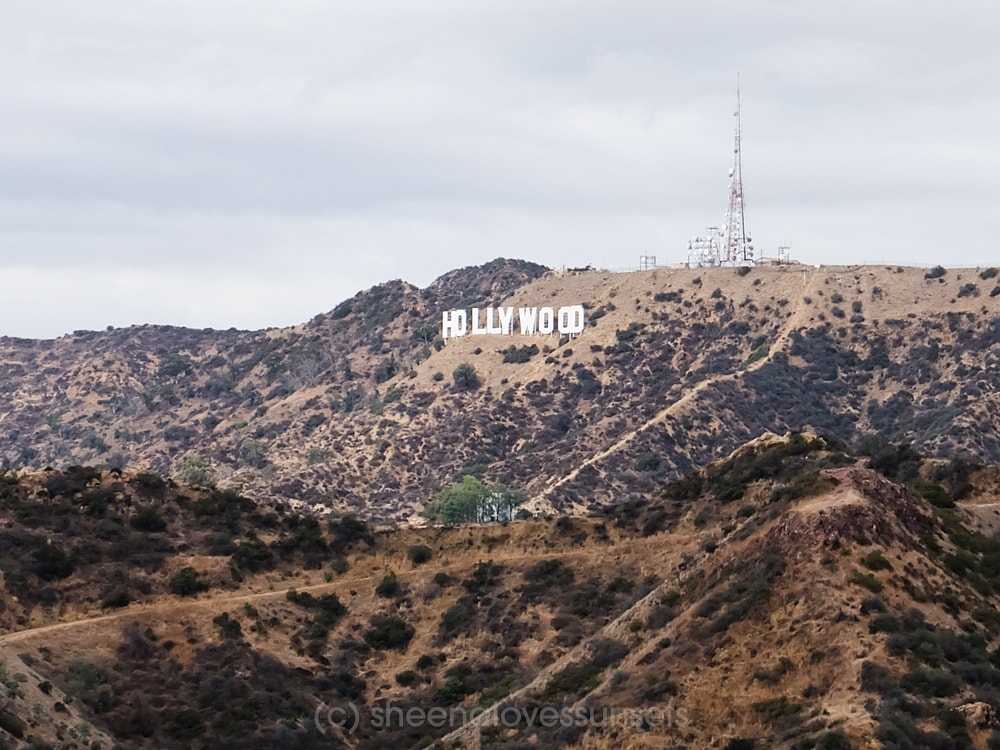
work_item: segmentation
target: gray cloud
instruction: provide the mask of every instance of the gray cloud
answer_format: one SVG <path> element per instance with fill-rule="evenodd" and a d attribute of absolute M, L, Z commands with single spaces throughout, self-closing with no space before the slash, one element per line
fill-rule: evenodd
<path fill-rule="evenodd" d="M 9 8 L 0 35 L 0 63 L 7 73 L 0 103 L 0 272 L 7 283 L 0 305 L 0 333 L 47 337 L 78 328 L 146 322 L 251 327 L 297 323 L 376 282 L 400 276 L 421 285 L 450 268 L 506 255 L 557 265 L 624 266 L 651 252 L 662 262 L 681 261 L 688 237 L 721 220 L 727 198 L 736 72 L 743 77 L 747 218 L 759 249 L 770 254 L 783 241 L 807 262 L 992 263 L 996 244 L 987 225 L 997 199 L 1000 52 L 995 51 L 1000 12 L 985 2 L 835 2 L 816 5 L 772 0 L 686 4 L 554 0 L 468 3 L 441 0 L 283 3 L 225 0 L 83 4 L 44 0 Z"/>

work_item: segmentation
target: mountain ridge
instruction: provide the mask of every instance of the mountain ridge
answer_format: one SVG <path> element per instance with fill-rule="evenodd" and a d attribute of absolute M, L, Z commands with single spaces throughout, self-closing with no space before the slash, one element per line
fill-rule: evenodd
<path fill-rule="evenodd" d="M 876 434 L 941 455 L 963 453 L 982 462 L 1000 461 L 997 447 L 983 436 L 1000 412 L 996 391 L 1000 314 L 992 269 L 918 269 L 884 266 L 723 269 L 665 269 L 619 274 L 595 270 L 553 271 L 529 262 L 500 260 L 447 273 L 422 291 L 399 280 L 375 286 L 296 327 L 258 331 L 202 331 L 156 326 L 89 333 L 43 341 L 0 339 L 0 456 L 7 465 L 34 467 L 101 462 L 190 477 L 192 460 L 222 486 L 239 485 L 262 501 L 310 506 L 320 513 L 357 511 L 389 521 L 411 521 L 445 484 L 466 473 L 526 491 L 539 512 L 582 512 L 592 506 L 640 495 L 663 481 L 705 464 L 764 432 L 811 428 L 854 443 Z M 468 336 L 443 342 L 438 335 L 444 309 L 499 305 L 584 304 L 589 326 L 577 337 Z M 451 376 L 461 364 L 476 370 L 479 388 L 460 388 Z"/>
<path fill-rule="evenodd" d="M 454 527 L 373 529 L 352 516 L 327 521 L 259 506 L 233 492 L 175 485 L 158 477 L 87 468 L 0 477 L 0 678 L 9 692 L 0 710 L 0 741 L 7 747 L 182 747 L 507 748 L 526 745 L 579 750 L 636 747 L 810 750 L 994 748 L 1000 740 L 994 713 L 1000 700 L 1000 542 L 980 532 L 980 518 L 996 514 L 1000 471 L 929 459 L 898 446 L 867 457 L 814 434 L 765 435 L 705 467 L 638 499 L 603 508 L 593 515 Z M 387 706 L 413 711 L 409 724 L 386 725 L 376 712 Z M 430 709 L 461 718 L 428 725 Z M 354 710 L 357 724 L 345 724 L 336 709 Z"/>

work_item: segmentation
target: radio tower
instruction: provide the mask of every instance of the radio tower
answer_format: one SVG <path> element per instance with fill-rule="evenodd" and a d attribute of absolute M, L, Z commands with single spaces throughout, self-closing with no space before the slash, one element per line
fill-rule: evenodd
<path fill-rule="evenodd" d="M 749 266 L 755 265 L 752 242 L 745 225 L 745 212 L 742 179 L 741 146 L 741 102 L 738 76 L 737 83 L 737 108 L 734 114 L 736 119 L 734 155 L 734 165 L 730 172 L 730 197 L 726 220 L 725 245 L 723 265 Z"/>

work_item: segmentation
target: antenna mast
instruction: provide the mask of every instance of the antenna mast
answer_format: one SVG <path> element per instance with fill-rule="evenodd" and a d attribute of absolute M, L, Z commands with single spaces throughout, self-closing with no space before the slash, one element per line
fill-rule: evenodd
<path fill-rule="evenodd" d="M 730 172 L 730 195 L 729 206 L 726 217 L 726 232 L 723 264 L 728 265 L 751 266 L 755 263 L 751 238 L 746 231 L 744 198 L 742 179 L 741 142 L 741 101 L 738 75 L 737 80 L 737 107 L 734 115 L 736 119 L 734 157 L 734 165 Z"/>

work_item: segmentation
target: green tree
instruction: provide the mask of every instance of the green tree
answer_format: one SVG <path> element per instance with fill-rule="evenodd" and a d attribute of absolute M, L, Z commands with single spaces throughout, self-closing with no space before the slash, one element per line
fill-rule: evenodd
<path fill-rule="evenodd" d="M 479 387 L 480 381 L 477 373 L 474 367 L 466 362 L 458 366 L 453 372 L 453 379 L 456 388 L 460 390 L 473 390 Z"/>
<path fill-rule="evenodd" d="M 215 473 L 210 461 L 205 457 L 197 454 L 189 453 L 182 459 L 179 470 L 179 475 L 182 481 L 187 484 L 210 487 L 214 485 Z"/>
<path fill-rule="evenodd" d="M 395 596 L 399 593 L 400 588 L 396 574 L 393 572 L 389 572 L 378 585 L 375 591 L 379 597 L 387 598 L 391 598 Z"/>
<path fill-rule="evenodd" d="M 525 499 L 521 493 L 513 491 L 501 484 L 492 485 L 484 483 L 475 477 L 466 475 L 461 480 L 450 485 L 442 490 L 436 499 L 425 511 L 425 516 L 450 524 L 485 522 L 498 522 L 511 520 L 516 509 Z"/>
<path fill-rule="evenodd" d="M 408 546 L 407 555 L 412 564 L 416 566 L 421 565 L 431 560 L 432 556 L 432 549 L 426 545 L 420 544 Z"/>
<path fill-rule="evenodd" d="M 173 378 L 191 373 L 193 369 L 193 363 L 190 357 L 179 353 L 168 353 L 162 357 L 158 366 L 158 375 L 165 378 Z"/>
<path fill-rule="evenodd" d="M 135 515 L 131 518 L 130 523 L 132 527 L 140 531 L 151 533 L 156 533 L 164 531 L 167 525 L 165 521 L 152 506 L 145 506 L 138 509 Z"/>
<path fill-rule="evenodd" d="M 208 589 L 208 584 L 200 579 L 200 573 L 192 567 L 185 567 L 172 577 L 169 584 L 169 587 L 172 593 L 182 596 L 190 596 L 194 594 Z"/>
<path fill-rule="evenodd" d="M 239 449 L 239 458 L 245 465 L 257 468 L 262 467 L 266 462 L 268 449 L 266 444 L 262 441 L 252 439 L 248 439 L 242 443 Z"/>

